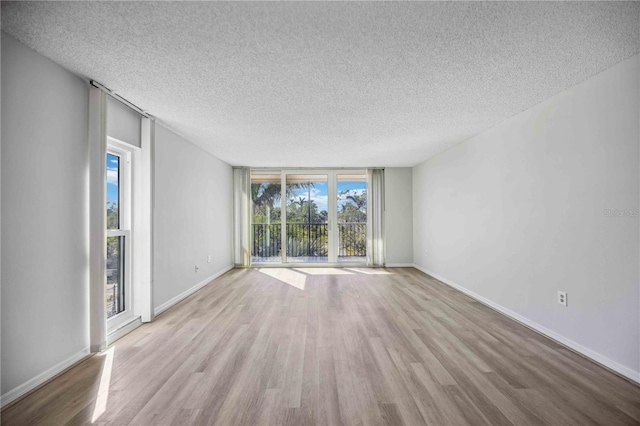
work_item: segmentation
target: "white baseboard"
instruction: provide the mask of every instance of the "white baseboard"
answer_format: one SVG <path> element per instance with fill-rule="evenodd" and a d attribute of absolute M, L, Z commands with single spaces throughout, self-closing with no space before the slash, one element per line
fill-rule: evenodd
<path fill-rule="evenodd" d="M 88 347 L 57 364 L 33 378 L 9 391 L 0 397 L 1 402 L 0 407 L 4 407 L 14 401 L 30 392 L 83 359 L 90 355 L 90 349 Z"/>
<path fill-rule="evenodd" d="M 618 363 L 561 335 L 508 309 L 489 300 L 467 289 L 414 263 L 415 268 L 426 274 L 459 291 L 522 324 L 542 334 L 584 356 L 621 375 L 636 383 L 640 384 L 640 373 Z"/>
<path fill-rule="evenodd" d="M 412 267 L 416 266 L 412 263 L 388 263 L 384 266 L 386 267 L 393 268 L 406 268 Z"/>
<path fill-rule="evenodd" d="M 181 301 L 202 288 L 208 284 L 213 280 L 217 278 L 230 270 L 234 268 L 234 264 L 226 267 L 222 270 L 209 277 L 192 287 L 180 294 L 174 297 L 168 301 L 162 304 L 154 309 L 154 317 L 160 314 Z"/>

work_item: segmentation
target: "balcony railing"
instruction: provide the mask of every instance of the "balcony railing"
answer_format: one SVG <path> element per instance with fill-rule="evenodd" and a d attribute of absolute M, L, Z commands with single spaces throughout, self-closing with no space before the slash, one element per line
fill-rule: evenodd
<path fill-rule="evenodd" d="M 366 256 L 367 234 L 366 223 L 354 222 L 349 223 L 338 223 L 339 235 L 339 246 L 338 257 L 362 257 Z"/>
<path fill-rule="evenodd" d="M 328 253 L 328 223 L 288 223 L 286 227 L 287 241 L 287 257 L 326 257 Z M 281 224 L 252 224 L 252 248 L 251 256 L 255 258 L 267 258 L 278 257 L 282 255 Z M 339 247 L 338 256 L 342 259 L 352 257 L 366 257 L 366 223 L 355 222 L 355 223 L 338 223 L 339 239 Z"/>
<path fill-rule="evenodd" d="M 281 256 L 281 224 L 253 224 L 251 255 L 253 257 L 268 258 Z"/>

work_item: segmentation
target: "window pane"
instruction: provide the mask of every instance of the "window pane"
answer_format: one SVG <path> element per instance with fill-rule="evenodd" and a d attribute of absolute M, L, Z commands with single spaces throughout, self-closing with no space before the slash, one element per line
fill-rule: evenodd
<path fill-rule="evenodd" d="M 280 175 L 257 175 L 252 177 L 251 182 L 252 208 L 251 262 L 281 262 L 282 258 L 281 247 L 281 182 Z"/>
<path fill-rule="evenodd" d="M 107 201 L 106 205 L 107 211 L 107 230 L 120 229 L 120 219 L 119 210 L 120 194 L 119 190 L 120 186 L 120 157 L 113 154 L 108 153 L 106 162 L 107 178 Z"/>
<path fill-rule="evenodd" d="M 328 186 L 327 175 L 287 175 L 286 179 L 287 215 L 287 262 L 328 262 Z"/>
<path fill-rule="evenodd" d="M 337 175 L 337 213 L 339 242 L 338 261 L 355 262 L 366 262 L 367 230 L 367 189 L 366 176 L 350 175 Z"/>
<path fill-rule="evenodd" d="M 125 236 L 107 237 L 107 260 L 106 264 L 107 282 L 106 300 L 107 302 L 107 319 L 123 311 L 125 307 L 124 292 L 125 287 L 124 276 L 124 248 Z"/>

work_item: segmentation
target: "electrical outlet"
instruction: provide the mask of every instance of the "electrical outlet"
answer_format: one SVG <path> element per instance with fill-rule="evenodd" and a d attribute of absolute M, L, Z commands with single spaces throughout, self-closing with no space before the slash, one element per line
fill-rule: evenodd
<path fill-rule="evenodd" d="M 197 273 L 199 268 L 198 267 L 196 264 L 195 269 L 196 274 Z"/>
<path fill-rule="evenodd" d="M 207 263 L 210 263 L 211 261 L 211 256 L 209 255 L 207 255 Z"/>
<path fill-rule="evenodd" d="M 568 304 L 567 293 L 562 291 L 558 291 L 558 303 L 566 307 L 568 306 Z"/>

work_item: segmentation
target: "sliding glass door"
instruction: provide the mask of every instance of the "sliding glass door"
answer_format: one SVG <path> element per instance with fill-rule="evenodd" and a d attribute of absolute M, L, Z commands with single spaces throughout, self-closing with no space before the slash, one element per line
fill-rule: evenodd
<path fill-rule="evenodd" d="M 286 256 L 287 262 L 324 263 L 329 261 L 330 247 L 328 196 L 329 187 L 327 174 L 304 174 L 297 172 L 285 175 L 286 195 L 286 226 L 285 230 L 286 248 Z"/>
<path fill-rule="evenodd" d="M 336 179 L 337 187 L 337 200 L 336 207 L 338 238 L 338 262 L 358 262 L 363 263 L 367 261 L 367 185 L 366 174 L 338 174 Z"/>
<path fill-rule="evenodd" d="M 251 264 L 366 264 L 367 259 L 367 181 L 365 171 L 323 170 L 297 170 L 259 171 L 253 170 L 251 177 Z"/>

